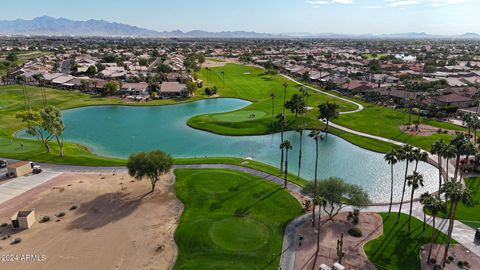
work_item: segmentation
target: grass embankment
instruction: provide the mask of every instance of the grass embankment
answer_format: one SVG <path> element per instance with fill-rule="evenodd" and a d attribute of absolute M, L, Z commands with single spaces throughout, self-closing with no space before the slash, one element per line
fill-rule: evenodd
<path fill-rule="evenodd" d="M 421 270 L 420 254 L 420 250 L 423 245 L 430 243 L 432 227 L 426 225 L 425 237 L 422 232 L 423 223 L 412 216 L 412 225 L 411 236 L 407 236 L 408 220 L 408 215 L 402 214 L 398 225 L 396 222 L 397 214 L 393 213 L 389 219 L 387 213 L 381 213 L 383 220 L 383 234 L 378 238 L 367 243 L 364 248 L 369 260 L 381 269 L 401 270 L 406 269 L 417 270 Z M 442 243 L 445 237 L 440 231 L 436 238 L 436 243 Z"/>
<path fill-rule="evenodd" d="M 256 161 L 252 160 L 247 160 L 240 158 L 218 157 L 209 157 L 207 158 L 185 158 L 175 159 L 174 163 L 178 165 L 187 164 L 228 164 L 240 166 L 254 169 L 265 172 L 278 177 L 283 178 L 280 174 L 279 168 Z M 307 180 L 303 179 L 304 178 L 297 179 L 297 175 L 290 173 L 288 175 L 288 181 L 296 184 L 303 187 Z"/>
<path fill-rule="evenodd" d="M 281 187 L 265 180 L 243 173 L 226 170 L 206 170 L 181 169 L 175 171 L 176 177 L 175 189 L 177 197 L 185 204 L 185 208 L 174 236 L 179 248 L 179 255 L 174 269 L 278 269 L 282 247 L 284 230 L 289 221 L 303 212 L 299 202 Z"/>

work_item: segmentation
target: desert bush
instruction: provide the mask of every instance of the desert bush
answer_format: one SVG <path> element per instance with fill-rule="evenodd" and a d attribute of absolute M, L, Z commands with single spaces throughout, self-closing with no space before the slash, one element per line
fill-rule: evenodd
<path fill-rule="evenodd" d="M 19 237 L 15 238 L 11 243 L 12 245 L 21 243 L 22 241 L 23 240 Z"/>
<path fill-rule="evenodd" d="M 69 210 L 72 211 L 77 209 L 79 207 L 76 205 L 72 205 L 74 206 L 71 206 Z"/>
<path fill-rule="evenodd" d="M 57 214 L 56 217 L 61 217 L 65 216 L 65 212 L 61 212 Z"/>
<path fill-rule="evenodd" d="M 355 214 L 352 219 L 352 223 L 356 225 L 357 224 L 359 223 L 359 216 L 355 216 Z"/>
<path fill-rule="evenodd" d="M 360 212 L 360 210 L 358 209 L 354 209 L 353 214 L 355 216 L 359 216 Z"/>
<path fill-rule="evenodd" d="M 362 236 L 362 232 L 358 227 L 354 227 L 349 230 L 348 231 L 349 235 L 353 236 L 354 237 L 360 237 Z"/>
<path fill-rule="evenodd" d="M 49 216 L 43 216 L 41 220 L 39 221 L 42 223 L 49 222 L 51 220 Z"/>

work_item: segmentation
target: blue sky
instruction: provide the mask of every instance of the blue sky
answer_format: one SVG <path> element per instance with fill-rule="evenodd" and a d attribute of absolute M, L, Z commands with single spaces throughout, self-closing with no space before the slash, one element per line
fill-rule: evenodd
<path fill-rule="evenodd" d="M 198 29 L 212 31 L 240 30 L 275 33 L 296 32 L 322 33 L 327 32 L 360 34 L 369 33 L 426 32 L 436 34 L 459 34 L 467 32 L 480 33 L 480 0 L 67 0 L 17 0 L 2 2 L 0 19 L 32 18 L 44 15 L 74 19 L 102 19 L 125 23 L 160 31 L 180 29 L 186 31 Z"/>

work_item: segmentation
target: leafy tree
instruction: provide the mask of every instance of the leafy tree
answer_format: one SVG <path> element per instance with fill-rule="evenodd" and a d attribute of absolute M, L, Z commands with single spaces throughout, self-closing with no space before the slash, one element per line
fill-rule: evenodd
<path fill-rule="evenodd" d="M 16 114 L 16 119 L 21 119 L 23 123 L 27 124 L 27 133 L 35 137 L 43 143 L 48 154 L 50 152 L 50 148 L 49 143 L 52 138 L 52 134 L 48 132 L 49 128 L 39 112 L 28 110 L 26 111 L 20 112 Z"/>
<path fill-rule="evenodd" d="M 104 85 L 104 86 L 101 93 L 104 96 L 111 95 L 115 95 L 118 90 L 119 90 L 119 86 L 116 82 L 112 81 L 108 82 Z"/>
<path fill-rule="evenodd" d="M 142 152 L 130 155 L 127 164 L 128 171 L 129 175 L 133 177 L 139 181 L 145 178 L 149 179 L 152 187 L 151 192 L 153 192 L 155 188 L 156 184 L 160 177 L 162 175 L 170 171 L 173 165 L 173 161 L 172 157 L 168 154 L 158 150 L 147 153 Z"/>
<path fill-rule="evenodd" d="M 305 106 L 305 102 L 303 96 L 299 94 L 293 94 L 290 100 L 285 103 L 285 108 L 289 109 L 291 112 L 295 114 L 295 122 L 297 119 L 298 114 L 302 114 L 304 113 L 306 109 Z"/>
<path fill-rule="evenodd" d="M 6 57 L 5 59 L 8 61 L 12 62 L 16 62 L 18 59 L 18 57 L 16 53 L 14 52 L 10 52 Z"/>
<path fill-rule="evenodd" d="M 64 142 L 63 135 L 65 128 L 64 123 L 61 117 L 61 111 L 57 108 L 53 106 L 47 106 L 44 110 L 40 112 L 40 114 L 44 122 L 44 126 L 51 135 L 54 136 L 56 140 L 59 147 L 60 156 L 63 157 L 64 155 Z"/>
<path fill-rule="evenodd" d="M 329 122 L 334 119 L 338 118 L 339 113 L 338 112 L 339 105 L 335 103 L 325 102 L 327 103 L 323 103 L 318 106 L 319 110 L 319 119 L 326 121 L 326 126 L 325 131 L 327 131 L 329 126 Z"/>
<path fill-rule="evenodd" d="M 360 187 L 356 185 L 346 183 L 344 180 L 336 177 L 331 177 L 318 182 L 317 191 L 318 196 L 323 197 L 327 203 L 323 207 L 323 211 L 329 216 L 329 220 L 332 220 L 345 206 L 350 205 L 357 209 L 369 205 L 371 202 L 367 193 Z M 314 185 L 312 182 L 308 182 L 302 190 L 302 194 L 310 196 L 314 195 Z"/>
<path fill-rule="evenodd" d="M 194 94 L 197 88 L 197 84 L 194 82 L 190 81 L 188 82 L 187 82 L 186 86 L 189 94 L 191 95 Z"/>
<path fill-rule="evenodd" d="M 86 72 L 84 73 L 87 75 L 91 77 L 95 76 L 95 75 L 97 72 L 97 67 L 94 65 L 92 65 L 88 67 Z"/>

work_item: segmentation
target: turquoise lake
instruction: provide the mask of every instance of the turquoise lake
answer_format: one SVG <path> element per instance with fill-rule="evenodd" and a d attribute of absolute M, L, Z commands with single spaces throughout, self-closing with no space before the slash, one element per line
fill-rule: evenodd
<path fill-rule="evenodd" d="M 205 100 L 176 105 L 147 107 L 119 106 L 93 106 L 67 110 L 62 113 L 66 126 L 65 139 L 88 146 L 95 153 L 101 155 L 126 158 L 132 153 L 157 149 L 170 153 L 173 157 L 250 157 L 258 161 L 278 167 L 280 162 L 280 134 L 256 136 L 222 136 L 190 128 L 186 125 L 186 121 L 193 116 L 203 114 L 236 110 L 251 104 L 245 100 L 221 98 Z M 373 202 L 388 202 L 390 192 L 390 167 L 383 159 L 383 154 L 372 152 L 356 146 L 336 136 L 329 134 L 324 141 L 320 142 L 319 171 L 319 178 L 338 176 L 349 182 L 362 186 L 370 195 Z M 303 141 L 302 176 L 313 180 L 315 155 L 315 144 L 305 131 Z M 420 163 L 419 170 L 425 177 L 425 187 L 416 191 L 417 197 L 425 191 L 434 191 L 437 185 L 438 169 L 426 163 Z M 284 137 L 293 143 L 293 148 L 289 155 L 289 171 L 296 173 L 298 165 L 299 135 L 297 132 L 286 132 Z M 400 199 L 403 180 L 404 164 L 400 163 L 395 168 L 395 198 Z M 18 136 L 26 136 L 24 132 L 20 132 Z"/>

